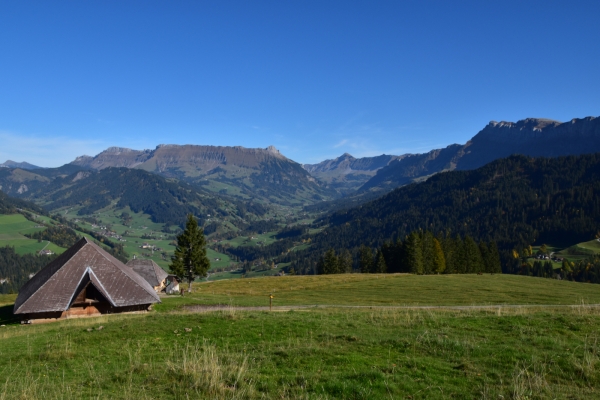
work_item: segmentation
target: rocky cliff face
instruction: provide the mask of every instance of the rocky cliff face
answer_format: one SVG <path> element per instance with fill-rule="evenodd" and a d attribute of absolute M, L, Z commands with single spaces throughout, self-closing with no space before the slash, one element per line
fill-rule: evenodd
<path fill-rule="evenodd" d="M 408 156 L 400 160 L 394 160 L 387 166 L 378 171 L 376 175 L 361 187 L 358 191 L 388 191 L 413 181 L 423 179 L 438 172 L 452 170 L 468 170 L 478 168 L 494 160 L 516 154 L 520 154 L 537 157 L 551 157 L 600 152 L 600 118 L 588 117 L 563 123 L 554 120 L 530 118 L 516 122 L 500 122 L 492 121 L 464 145 L 452 145 L 443 149 L 433 150 L 428 153 Z"/>

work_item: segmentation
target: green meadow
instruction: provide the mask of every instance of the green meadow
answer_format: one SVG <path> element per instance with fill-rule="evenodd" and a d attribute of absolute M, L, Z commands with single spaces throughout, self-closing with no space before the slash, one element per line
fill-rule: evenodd
<path fill-rule="evenodd" d="M 0 247 L 12 246 L 18 254 L 37 253 L 43 249 L 47 249 L 59 254 L 66 250 L 50 242 L 44 241 L 39 242 L 36 240 L 27 238 L 24 234 L 30 234 L 35 232 L 42 231 L 45 227 L 39 227 L 36 223 L 26 219 L 23 215 L 19 214 L 0 215 Z M 47 220 L 43 219 L 44 223 Z"/>
<path fill-rule="evenodd" d="M 583 399 L 600 397 L 600 348 L 598 343 L 600 316 L 600 286 L 528 277 L 494 275 L 421 276 L 403 275 L 357 275 L 280 277 L 197 283 L 191 296 L 168 296 L 151 312 L 141 315 L 116 315 L 23 326 L 15 323 L 10 314 L 15 295 L 0 296 L 0 363 L 0 399 L 178 399 L 201 398 L 262 399 L 436 399 L 463 398 L 506 399 Z M 225 304 L 219 311 L 196 313 L 189 307 L 200 304 Z M 235 307 L 268 305 L 267 294 L 274 293 L 274 311 Z M 448 308 L 459 305 L 484 305 L 480 308 Z M 434 306 L 438 308 L 406 308 L 402 306 Z"/>

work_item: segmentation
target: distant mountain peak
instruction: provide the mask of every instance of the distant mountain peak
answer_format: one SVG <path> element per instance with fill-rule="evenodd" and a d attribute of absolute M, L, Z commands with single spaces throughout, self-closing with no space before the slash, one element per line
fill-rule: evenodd
<path fill-rule="evenodd" d="M 506 127 L 509 128 L 517 128 L 521 130 L 540 130 L 548 126 L 556 126 L 562 124 L 562 122 L 550 119 L 540 118 L 527 118 L 516 122 L 502 121 L 499 122 L 495 121 L 490 121 L 487 127 L 500 128 Z"/>
<path fill-rule="evenodd" d="M 209 190 L 218 190 L 207 182 L 219 182 L 219 185 L 236 186 L 240 196 L 261 196 L 285 203 L 291 199 L 311 202 L 322 196 L 328 196 L 332 191 L 315 182 L 313 177 L 298 164 L 282 155 L 273 145 L 266 148 L 247 148 L 240 146 L 228 146 L 161 144 L 152 150 L 135 150 L 119 147 L 111 147 L 92 157 L 79 157 L 70 164 L 92 170 L 101 170 L 111 167 L 142 169 L 169 178 L 174 178 L 191 183 L 210 186 Z M 285 188 L 274 195 L 275 189 Z M 218 189 L 226 194 L 228 188 Z M 229 189 L 231 193 L 236 191 Z"/>
<path fill-rule="evenodd" d="M 1 164 L 0 163 L 0 168 L 18 168 L 22 169 L 27 170 L 41 169 L 42 167 L 37 166 L 26 162 L 17 162 L 10 160 L 8 160 Z"/>
<path fill-rule="evenodd" d="M 435 149 L 427 153 L 414 155 L 389 165 L 378 171 L 377 175 L 359 189 L 363 192 L 369 190 L 389 190 L 416 180 L 424 179 L 436 173 L 451 170 L 469 170 L 478 168 L 494 160 L 516 154 L 520 154 L 535 157 L 551 157 L 592 153 L 600 151 L 600 118 L 586 117 L 564 123 L 550 119 L 538 118 L 527 118 L 516 122 L 492 121 L 464 145 L 451 145 L 443 149 Z"/>
<path fill-rule="evenodd" d="M 278 156 L 282 156 L 280 152 L 275 146 L 271 145 L 264 150 L 266 150 L 270 153 L 274 154 Z"/>
<path fill-rule="evenodd" d="M 107 148 L 104 152 L 106 153 L 115 154 L 127 153 L 137 151 L 129 148 L 119 147 L 112 146 L 114 147 L 112 147 Z"/>
<path fill-rule="evenodd" d="M 580 119 L 573 119 L 567 123 L 545 118 L 528 118 L 514 122 L 502 121 L 500 122 L 492 121 L 477 134 L 472 138 L 472 142 L 489 141 L 510 144 L 517 142 L 522 143 L 538 140 L 543 136 L 548 138 L 552 137 L 566 139 L 570 137 L 572 140 L 578 137 L 587 136 L 596 136 L 599 125 L 593 116 Z"/>

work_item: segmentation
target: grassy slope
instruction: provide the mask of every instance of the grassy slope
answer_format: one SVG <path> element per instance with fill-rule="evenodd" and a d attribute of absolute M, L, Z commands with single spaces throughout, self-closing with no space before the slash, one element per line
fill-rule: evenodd
<path fill-rule="evenodd" d="M 167 271 L 168 266 L 175 247 L 170 244 L 172 240 L 166 239 L 169 235 L 162 232 L 163 224 L 155 223 L 151 221 L 149 216 L 142 213 L 134 213 L 129 208 L 116 210 L 110 207 L 108 207 L 93 215 L 98 219 L 102 221 L 102 225 L 110 225 L 113 231 L 122 236 L 127 241 L 118 243 L 123 244 L 125 250 L 132 259 L 134 255 L 139 258 L 150 258 Z M 220 268 L 228 266 L 231 260 L 226 254 L 219 253 L 211 249 L 207 249 L 207 255 L 211 263 L 211 268 Z M 166 251 L 167 255 L 166 260 L 162 260 L 161 252 L 153 252 L 139 248 L 144 243 L 148 243 L 156 246 Z M 76 216 L 76 209 L 65 215 L 69 218 L 79 220 L 79 224 L 90 230 L 98 230 L 98 228 L 93 228 L 91 224 L 84 221 L 79 217 Z M 131 218 L 131 222 L 128 226 L 124 226 L 120 217 L 122 212 L 126 212 L 130 214 Z M 142 234 L 154 234 L 154 239 L 141 239 Z M 220 258 L 220 261 L 215 261 L 215 258 Z M 128 235 L 122 235 L 127 231 Z"/>
<path fill-rule="evenodd" d="M 190 303 L 203 304 L 212 304 L 216 303 L 249 306 L 268 306 L 268 296 L 271 292 L 275 296 L 274 305 L 342 305 L 395 306 L 411 305 L 415 306 L 434 305 L 450 306 L 456 305 L 521 304 L 537 305 L 584 304 L 600 304 L 600 285 L 509 275 L 434 275 L 422 276 L 403 274 L 345 274 L 341 275 L 309 276 L 291 276 L 219 281 L 194 284 L 194 293 L 190 296 L 173 298 L 158 307 L 172 308 L 176 304 Z"/>
<path fill-rule="evenodd" d="M 27 238 L 23 235 L 40 231 L 45 228 L 36 228 L 36 223 L 28 220 L 21 214 L 12 214 L 8 215 L 0 215 L 0 247 L 9 246 L 13 246 L 18 254 L 35 253 L 45 248 L 59 254 L 66 250 L 65 249 L 47 241 L 39 242 L 36 240 Z M 44 222 L 48 219 L 44 217 Z"/>
<path fill-rule="evenodd" d="M 573 308 L 457 310 L 355 309 L 314 309 L 286 312 L 244 312 L 233 309 L 207 314 L 168 312 L 182 298 L 167 298 L 157 311 L 146 315 L 114 316 L 29 326 L 10 325 L 0 328 L 0 398 L 174 398 L 410 398 L 414 399 L 445 398 L 597 398 L 600 381 L 600 365 L 597 327 L 600 322 L 600 309 L 583 305 Z M 520 303 L 546 302 L 553 297 L 556 303 L 573 301 L 580 292 L 591 301 L 599 301 L 600 286 L 523 277 L 457 276 L 448 290 L 431 290 L 443 277 L 434 277 L 438 282 L 426 283 L 424 277 L 398 276 L 386 279 L 382 277 L 336 276 L 319 281 L 310 276 L 212 283 L 202 286 L 201 293 L 214 288 L 215 296 L 229 293 L 235 303 L 252 303 L 269 285 L 280 302 L 288 294 L 294 294 L 297 301 L 319 298 L 327 303 L 340 299 L 358 304 L 364 295 L 366 303 L 410 302 L 409 298 L 428 299 L 427 304 L 488 303 L 491 295 L 512 288 L 508 299 Z M 459 291 L 469 287 L 472 295 L 462 296 Z M 350 290 L 355 296 L 341 296 Z"/>

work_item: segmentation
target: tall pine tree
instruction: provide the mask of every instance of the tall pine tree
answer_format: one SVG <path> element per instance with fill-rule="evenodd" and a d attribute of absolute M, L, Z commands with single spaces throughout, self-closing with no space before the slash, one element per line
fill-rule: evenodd
<path fill-rule="evenodd" d="M 210 262 L 206 255 L 206 246 L 203 229 L 199 227 L 196 219 L 192 214 L 188 214 L 185 230 L 181 234 L 177 236 L 177 245 L 171 260 L 171 264 L 169 265 L 170 271 L 181 279 L 187 279 L 189 283 L 188 292 L 192 291 L 192 283 L 196 277 L 204 277 L 210 267 Z"/>
<path fill-rule="evenodd" d="M 404 245 L 405 249 L 406 264 L 408 265 L 409 272 L 416 274 L 423 274 L 423 265 L 422 248 L 421 243 L 420 236 L 417 232 L 412 232 L 407 238 Z"/>
<path fill-rule="evenodd" d="M 370 273 L 373 267 L 373 256 L 371 248 L 364 245 L 361 245 L 359 252 L 359 266 L 361 273 Z"/>
<path fill-rule="evenodd" d="M 373 273 L 386 273 L 387 271 L 387 267 L 385 261 L 385 259 L 381 250 L 379 250 L 376 255 Z"/>

